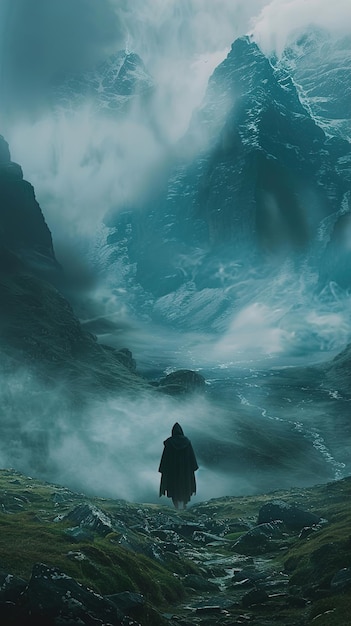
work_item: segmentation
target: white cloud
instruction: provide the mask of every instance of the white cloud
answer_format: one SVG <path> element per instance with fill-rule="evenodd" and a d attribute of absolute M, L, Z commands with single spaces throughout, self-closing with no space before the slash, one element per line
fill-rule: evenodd
<path fill-rule="evenodd" d="M 340 36 L 351 34 L 351 4 L 349 0 L 335 0 L 331 2 L 324 0 L 273 0 L 265 5 L 259 16 L 252 21 L 254 38 L 265 54 L 275 52 L 280 55 L 296 34 L 311 25 L 325 29 L 334 34 Z"/>

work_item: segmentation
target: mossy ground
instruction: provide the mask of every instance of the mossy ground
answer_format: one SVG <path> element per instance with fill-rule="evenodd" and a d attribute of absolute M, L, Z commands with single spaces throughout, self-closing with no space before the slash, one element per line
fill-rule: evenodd
<path fill-rule="evenodd" d="M 104 508 L 104 511 L 128 508 L 132 519 L 138 506 L 95 498 L 88 498 L 83 494 L 74 494 L 60 487 L 29 478 L 11 470 L 1 470 L 0 478 L 0 569 L 29 581 L 34 563 L 42 562 L 49 566 L 57 567 L 84 585 L 103 595 L 115 594 L 124 591 L 132 591 L 142 593 L 149 605 L 161 608 L 177 602 L 184 597 L 185 591 L 178 578 L 164 567 L 146 556 L 129 551 L 118 544 L 116 534 L 111 533 L 103 537 L 95 533 L 93 544 L 89 542 L 76 542 L 63 532 L 73 524 L 67 520 L 57 520 L 63 512 L 67 512 L 79 504 L 89 502 Z M 55 501 L 55 493 L 65 493 L 65 502 L 58 505 Z M 181 563 L 179 568 L 180 572 L 187 570 L 186 564 Z M 189 571 L 193 567 L 189 562 Z M 176 561 L 173 565 L 177 569 Z"/>
<path fill-rule="evenodd" d="M 119 544 L 120 533 L 116 531 L 102 536 L 94 532 L 94 541 L 75 542 L 64 531 L 73 524 L 63 516 L 80 504 L 88 502 L 116 517 L 122 515 L 126 527 L 133 528 L 142 515 L 150 518 L 169 514 L 170 508 L 155 505 L 137 504 L 101 498 L 92 498 L 72 492 L 65 488 L 29 478 L 13 470 L 0 470 L 0 569 L 28 580 L 34 564 L 40 562 L 57 567 L 83 584 L 104 595 L 127 591 L 135 591 L 143 594 L 147 601 L 148 611 L 141 621 L 145 624 L 155 624 L 162 621 L 155 612 L 150 615 L 154 608 L 161 612 L 174 611 L 178 616 L 190 596 L 181 579 L 187 574 L 201 572 L 201 564 L 190 556 L 168 555 L 167 561 L 162 563 L 145 555 L 128 549 Z M 272 607 L 269 602 L 257 615 L 257 609 L 252 609 L 251 614 L 257 624 L 316 624 L 320 626 L 348 626 L 351 603 L 351 588 L 341 593 L 331 592 L 330 581 L 338 570 L 351 566 L 351 510 L 350 506 L 351 478 L 304 489 L 294 489 L 246 497 L 226 497 L 198 504 L 180 515 L 180 520 L 193 522 L 204 517 L 227 522 L 229 543 L 221 545 L 220 550 L 223 556 L 232 554 L 233 544 L 243 531 L 239 529 L 242 522 L 256 523 L 259 508 L 270 500 L 278 498 L 317 514 L 328 521 L 301 540 L 296 532 L 286 535 L 282 545 L 276 545 L 272 552 L 264 555 L 265 567 L 286 573 L 289 577 L 291 589 L 318 586 L 318 594 L 303 608 Z M 206 546 L 206 554 L 218 554 L 219 547 Z M 141 545 L 148 542 L 143 533 L 135 530 Z M 217 624 L 228 624 L 224 619 Z"/>

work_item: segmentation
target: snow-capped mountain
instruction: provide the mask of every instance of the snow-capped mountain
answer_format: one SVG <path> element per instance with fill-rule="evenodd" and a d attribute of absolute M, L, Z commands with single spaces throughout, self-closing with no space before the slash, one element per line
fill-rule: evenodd
<path fill-rule="evenodd" d="M 228 56 L 216 69 L 211 77 L 203 104 L 194 114 L 188 132 L 179 145 L 177 155 L 164 176 L 160 191 L 135 211 L 130 210 L 109 219 L 110 232 L 108 242 L 115 252 L 122 248 L 126 267 L 130 268 L 129 277 L 144 293 L 143 300 L 154 315 L 160 315 L 172 322 L 189 323 L 196 327 L 220 325 L 237 298 L 237 290 L 232 287 L 242 272 L 265 271 L 287 259 L 308 258 L 312 264 L 323 257 L 325 246 L 339 217 L 349 210 L 351 147 L 347 141 L 337 136 L 331 138 L 320 125 L 300 97 L 300 93 L 287 72 L 278 71 L 250 38 L 244 37 L 235 41 Z"/>
<path fill-rule="evenodd" d="M 280 59 L 274 58 L 272 62 L 278 72 L 286 72 L 293 80 L 302 103 L 306 106 L 321 127 L 331 136 L 338 136 L 351 141 L 351 110 L 350 106 L 351 98 L 351 36 L 338 38 L 337 39 L 325 30 L 312 27 L 296 38 L 295 42 L 285 49 Z"/>
<path fill-rule="evenodd" d="M 147 71 L 142 60 L 137 54 L 124 50 L 111 55 L 107 60 L 100 63 L 94 68 L 83 73 L 65 77 L 53 90 L 53 96 L 55 103 L 60 105 L 67 109 L 71 109 L 90 101 L 97 110 L 114 113 L 125 111 L 136 96 L 143 98 L 147 97 L 152 91 L 154 87 L 154 81 Z"/>

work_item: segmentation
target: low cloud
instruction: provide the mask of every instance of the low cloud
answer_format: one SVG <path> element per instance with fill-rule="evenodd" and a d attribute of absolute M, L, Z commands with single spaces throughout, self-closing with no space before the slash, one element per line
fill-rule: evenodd
<path fill-rule="evenodd" d="M 288 45 L 301 33 L 311 26 L 322 28 L 337 36 L 350 35 L 351 11 L 351 3 L 347 0 L 337 0 L 330 2 L 322 0 L 279 0 L 273 0 L 265 5 L 259 16 L 252 21 L 253 33 L 254 38 L 265 54 L 276 53 L 279 57 L 284 49 Z"/>

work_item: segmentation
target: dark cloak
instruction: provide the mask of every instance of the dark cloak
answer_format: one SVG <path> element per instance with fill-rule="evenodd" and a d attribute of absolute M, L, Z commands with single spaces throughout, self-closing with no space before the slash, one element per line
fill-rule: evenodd
<path fill-rule="evenodd" d="M 175 501 L 186 503 L 190 501 L 191 495 L 196 493 L 196 484 L 194 472 L 198 469 L 198 465 L 192 445 L 190 441 L 184 434 L 180 425 L 177 422 L 172 429 L 172 436 L 164 441 L 164 448 L 160 463 L 159 470 L 161 474 L 160 495 L 165 495 L 172 498 Z"/>

